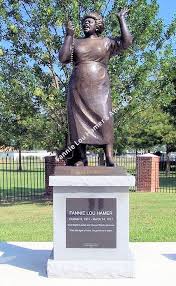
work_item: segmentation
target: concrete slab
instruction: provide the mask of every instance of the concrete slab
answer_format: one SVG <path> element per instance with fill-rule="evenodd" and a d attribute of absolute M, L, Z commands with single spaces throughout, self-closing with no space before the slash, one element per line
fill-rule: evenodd
<path fill-rule="evenodd" d="M 146 243 L 130 243 L 130 247 L 134 254 L 136 259 L 136 278 L 128 279 L 116 279 L 112 280 L 94 279 L 52 279 L 47 278 L 45 268 L 47 260 L 53 247 L 53 243 L 49 242 L 0 242 L 0 285 L 3 286 L 18 285 L 43 286 L 48 285 L 52 286 L 65 285 L 69 283 L 72 285 L 90 285 L 90 283 L 94 283 L 97 285 L 108 282 L 108 286 L 113 285 L 136 285 L 134 286 L 143 285 L 170 285 L 168 286 L 176 285 L 176 242 L 170 242 L 156 243 L 152 242 Z"/>

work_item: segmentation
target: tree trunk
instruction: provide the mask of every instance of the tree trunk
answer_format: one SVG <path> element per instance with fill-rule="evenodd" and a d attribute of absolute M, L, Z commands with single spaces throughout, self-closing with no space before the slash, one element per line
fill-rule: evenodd
<path fill-rule="evenodd" d="M 170 152 L 168 148 L 166 148 L 166 175 L 169 176 L 170 174 L 170 161 L 169 154 Z"/>
<path fill-rule="evenodd" d="M 21 147 L 19 149 L 19 169 L 17 170 L 22 171 L 22 160 Z"/>

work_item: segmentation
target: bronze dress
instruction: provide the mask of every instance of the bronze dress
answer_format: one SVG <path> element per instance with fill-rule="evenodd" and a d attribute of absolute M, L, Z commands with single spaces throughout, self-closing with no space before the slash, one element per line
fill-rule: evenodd
<path fill-rule="evenodd" d="M 112 111 L 112 103 L 110 93 L 110 85 L 107 71 L 107 67 L 110 57 L 119 53 L 121 49 L 121 41 L 117 38 L 116 40 L 105 37 L 100 37 L 96 38 L 91 38 L 75 39 L 73 56 L 74 64 L 74 68 L 70 79 L 68 91 L 67 101 L 68 119 L 70 139 L 70 143 L 78 142 L 79 139 L 83 139 L 83 144 L 95 145 L 101 145 L 113 143 L 113 120 L 109 113 Z M 102 125 L 98 123 L 102 121 Z"/>

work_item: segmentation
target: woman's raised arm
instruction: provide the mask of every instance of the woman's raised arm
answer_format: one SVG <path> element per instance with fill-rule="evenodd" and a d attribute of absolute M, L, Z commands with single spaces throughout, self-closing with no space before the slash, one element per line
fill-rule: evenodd
<path fill-rule="evenodd" d="M 71 56 L 72 48 L 74 33 L 74 29 L 71 21 L 69 21 L 66 26 L 66 36 L 63 44 L 59 52 L 59 59 L 61 63 L 66 64 L 70 62 L 71 60 Z"/>
<path fill-rule="evenodd" d="M 123 48 L 123 49 L 127 49 L 132 43 L 133 42 L 133 38 L 131 34 L 128 29 L 125 18 L 126 14 L 127 16 L 128 10 L 128 9 L 124 8 L 126 9 L 123 9 L 117 14 L 120 26 L 121 34 L 121 44 Z"/>

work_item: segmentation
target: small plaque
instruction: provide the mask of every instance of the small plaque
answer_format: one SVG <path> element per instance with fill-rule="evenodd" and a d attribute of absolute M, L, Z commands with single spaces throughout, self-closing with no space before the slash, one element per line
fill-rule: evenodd
<path fill-rule="evenodd" d="M 116 248 L 116 198 L 67 198 L 66 201 L 66 248 Z"/>

